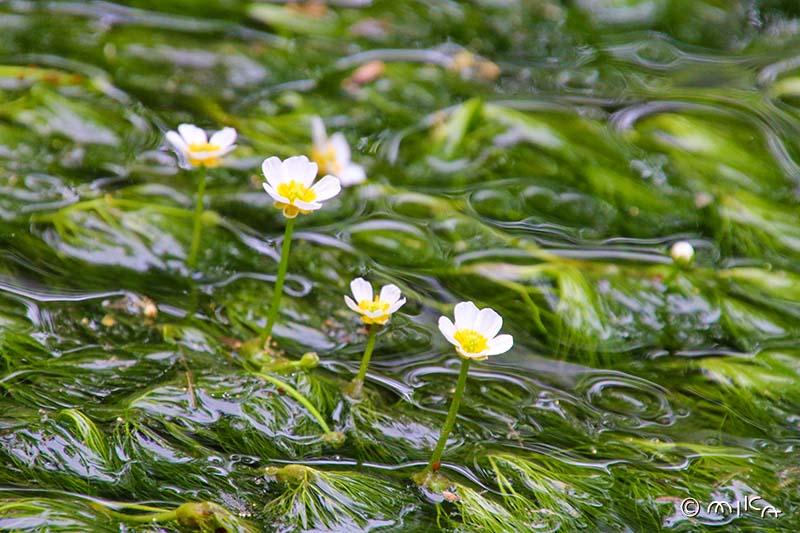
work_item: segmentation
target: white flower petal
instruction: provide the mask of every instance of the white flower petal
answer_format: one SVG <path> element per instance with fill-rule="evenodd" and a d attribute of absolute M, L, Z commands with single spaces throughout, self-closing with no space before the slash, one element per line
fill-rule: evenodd
<path fill-rule="evenodd" d="M 226 127 L 211 136 L 209 143 L 217 146 L 222 149 L 225 149 L 233 145 L 237 137 L 237 133 L 235 129 L 230 127 Z"/>
<path fill-rule="evenodd" d="M 182 124 L 177 127 L 178 131 L 188 145 L 195 144 L 205 144 L 207 141 L 207 136 L 204 130 L 191 124 Z"/>
<path fill-rule="evenodd" d="M 352 310 L 357 313 L 362 314 L 363 314 L 363 310 L 362 309 L 358 307 L 357 303 L 351 298 L 345 294 L 344 298 L 346 305 Z"/>
<path fill-rule="evenodd" d="M 392 314 L 394 313 L 401 307 L 406 303 L 406 298 L 401 298 L 389 307 L 388 312 L 388 313 Z"/>
<path fill-rule="evenodd" d="M 372 301 L 373 297 L 373 289 L 371 284 L 362 278 L 360 277 L 355 279 L 351 282 L 350 286 L 355 299 L 359 303 L 364 300 Z"/>
<path fill-rule="evenodd" d="M 339 181 L 335 176 L 327 175 L 324 177 L 311 187 L 311 189 L 315 194 L 315 200 L 319 202 L 327 200 L 337 195 L 341 190 L 341 185 Z"/>
<path fill-rule="evenodd" d="M 401 291 L 395 284 L 389 284 L 382 287 L 379 298 L 381 302 L 387 303 L 391 305 L 395 303 L 399 299 L 401 295 Z"/>
<path fill-rule="evenodd" d="M 337 159 L 340 164 L 345 165 L 351 161 L 351 152 L 349 144 L 346 139 L 346 138 L 340 131 L 331 136 L 328 142 L 333 149 Z"/>
<path fill-rule="evenodd" d="M 456 331 L 456 328 L 452 321 L 446 316 L 441 316 L 438 321 L 438 326 L 440 331 L 445 338 L 453 345 L 460 346 L 460 344 L 455 340 L 454 335 Z"/>
<path fill-rule="evenodd" d="M 359 184 L 366 180 L 366 174 L 365 169 L 360 165 L 351 163 L 347 165 L 339 172 L 337 176 L 340 180 L 343 187 L 346 187 Z"/>
<path fill-rule="evenodd" d="M 275 189 L 282 183 L 283 183 L 281 169 L 281 161 L 278 157 L 272 156 L 264 161 L 262 164 L 262 171 L 267 182 Z"/>
<path fill-rule="evenodd" d="M 513 345 L 513 336 L 506 334 L 500 335 L 490 340 L 488 349 L 481 354 L 487 356 L 497 355 L 509 351 Z"/>
<path fill-rule="evenodd" d="M 283 167 L 282 163 L 279 157 L 272 156 L 268 159 L 265 159 L 263 163 L 261 163 L 261 172 L 264 172 L 264 177 L 271 186 L 276 190 L 281 183 L 284 183 L 282 167 Z"/>
<path fill-rule="evenodd" d="M 286 203 L 286 204 L 290 203 L 288 199 L 279 194 L 272 186 L 267 183 L 263 183 L 262 186 L 266 193 L 270 196 L 275 200 L 282 203 Z"/>
<path fill-rule="evenodd" d="M 291 203 L 300 209 L 310 211 L 314 211 L 320 209 L 322 206 L 322 204 L 316 201 L 310 202 L 306 202 L 298 199 L 294 199 Z"/>
<path fill-rule="evenodd" d="M 283 161 L 281 172 L 286 182 L 296 181 L 308 187 L 313 183 L 318 171 L 318 167 L 316 163 L 310 162 L 306 156 L 292 156 Z"/>
<path fill-rule="evenodd" d="M 323 120 L 318 116 L 313 116 L 311 120 L 312 140 L 315 147 L 320 150 L 324 150 L 327 140 L 327 136 L 325 126 Z"/>
<path fill-rule="evenodd" d="M 455 306 L 455 324 L 458 329 L 474 329 L 475 320 L 477 319 L 478 309 L 473 302 L 461 302 Z"/>
<path fill-rule="evenodd" d="M 480 310 L 475 321 L 473 329 L 482 334 L 488 339 L 492 339 L 501 329 L 503 321 L 499 314 L 490 308 L 485 308 Z"/>
<path fill-rule="evenodd" d="M 217 157 L 222 157 L 226 155 L 235 149 L 237 145 L 233 144 L 225 148 L 218 150 L 218 154 Z"/>
<path fill-rule="evenodd" d="M 169 144 L 177 151 L 182 155 L 186 154 L 188 151 L 188 145 L 184 140 L 177 132 L 173 131 L 167 132 L 165 137 Z"/>

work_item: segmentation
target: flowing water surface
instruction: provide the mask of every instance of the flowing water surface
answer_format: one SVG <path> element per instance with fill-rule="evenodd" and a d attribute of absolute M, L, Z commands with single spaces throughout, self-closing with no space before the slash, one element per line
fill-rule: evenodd
<path fill-rule="evenodd" d="M 210 531 L 723 532 L 800 531 L 800 9 L 795 1 L 715 0 L 342 0 L 298 5 L 230 0 L 11 1 L 0 6 L 0 531 L 192 531 L 187 522 L 138 523 L 128 517 L 192 502 L 213 502 L 230 512 Z M 261 188 L 260 163 L 266 157 L 309 153 L 312 116 L 349 139 L 355 160 L 367 167 L 368 183 L 348 189 L 318 212 L 298 219 L 275 341 L 283 369 L 246 350 L 265 323 L 285 221 Z M 458 372 L 458 358 L 435 326 L 462 299 L 498 309 L 516 343 L 511 352 L 472 366 L 464 403 L 441 466 L 448 490 L 421 490 L 408 478 L 425 465 L 443 423 Z M 202 253 L 195 269 L 186 267 L 197 175 L 180 169 L 164 143 L 164 133 L 183 122 L 238 129 L 239 145 L 223 167 L 209 171 Z M 380 334 L 362 402 L 349 402 L 340 391 L 357 369 L 366 338 L 360 322 L 341 300 L 354 276 L 400 286 L 409 301 Z M 337 447 L 308 408 L 256 370 L 292 384 L 346 440 Z M 667 251 L 676 240 L 690 240 L 697 252 L 694 266 L 676 270 Z M 319 366 L 295 364 L 306 351 L 319 354 Z"/>

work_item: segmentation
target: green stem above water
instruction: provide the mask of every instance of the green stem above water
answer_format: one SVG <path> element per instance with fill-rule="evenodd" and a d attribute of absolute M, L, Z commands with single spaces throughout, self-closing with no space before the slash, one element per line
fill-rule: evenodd
<path fill-rule="evenodd" d="M 291 241 L 295 220 L 294 218 L 287 219 L 281 253 L 280 261 L 274 289 L 268 314 L 267 322 L 261 336 L 262 342 L 267 342 L 271 335 L 275 322 L 277 318 L 282 295 L 284 282 L 288 266 L 288 261 L 291 245 Z"/>
<path fill-rule="evenodd" d="M 378 326 L 372 324 L 367 326 L 368 332 L 368 339 L 357 376 L 345 387 L 344 392 L 354 399 L 360 398 L 368 367 L 376 342 Z"/>
<path fill-rule="evenodd" d="M 201 239 L 202 229 L 202 219 L 204 204 L 204 197 L 206 182 L 206 168 L 202 165 L 198 170 L 198 187 L 196 195 L 196 202 L 194 216 L 194 221 L 192 238 L 190 251 L 187 264 L 190 269 L 194 268 Z"/>
<path fill-rule="evenodd" d="M 455 391 L 447 417 L 441 431 L 440 437 L 434 450 L 426 471 L 435 471 L 439 469 L 441 458 L 449 436 L 453 428 L 466 385 L 470 363 L 470 359 L 462 358 L 461 368 Z"/>
<path fill-rule="evenodd" d="M 369 334 L 367 344 L 362 359 L 358 375 L 356 379 L 360 380 L 362 382 L 364 381 L 369 364 L 376 342 L 377 332 L 378 328 L 374 325 L 368 326 Z"/>

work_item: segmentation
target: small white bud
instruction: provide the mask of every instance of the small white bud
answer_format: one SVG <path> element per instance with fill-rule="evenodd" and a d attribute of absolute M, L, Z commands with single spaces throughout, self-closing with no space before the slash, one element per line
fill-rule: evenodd
<path fill-rule="evenodd" d="M 688 241 L 678 241 L 673 244 L 670 250 L 670 255 L 674 262 L 682 266 L 686 266 L 692 263 L 694 256 L 694 248 Z"/>

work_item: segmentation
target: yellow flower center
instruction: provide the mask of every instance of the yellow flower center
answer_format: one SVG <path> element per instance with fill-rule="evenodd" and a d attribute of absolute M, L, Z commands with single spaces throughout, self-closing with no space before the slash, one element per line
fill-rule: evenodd
<path fill-rule="evenodd" d="M 295 218 L 299 213 L 306 214 L 311 211 L 302 209 L 294 205 L 294 202 L 298 200 L 305 202 L 313 202 L 316 198 L 316 193 L 301 183 L 293 180 L 286 183 L 281 183 L 277 188 L 277 193 L 288 199 L 288 203 L 278 201 L 274 202 L 275 207 L 282 209 L 284 214 L 288 218 Z"/>
<path fill-rule="evenodd" d="M 310 188 L 299 182 L 293 180 L 286 183 L 281 183 L 277 188 L 277 193 L 288 199 L 290 204 L 298 200 L 305 202 L 313 202 L 316 198 L 316 194 Z"/>
<path fill-rule="evenodd" d="M 190 164 L 194 166 L 199 166 L 214 167 L 218 166 L 220 161 L 218 157 L 213 157 L 199 158 L 193 157 L 193 155 L 217 151 L 221 148 L 217 145 L 206 142 L 204 143 L 193 143 L 189 144 L 188 156 Z"/>
<path fill-rule="evenodd" d="M 336 175 L 340 173 L 342 169 L 338 161 L 337 153 L 332 145 L 329 142 L 322 151 L 315 146 L 312 150 L 312 159 L 319 165 L 320 169 L 323 173 L 328 173 Z"/>
<path fill-rule="evenodd" d="M 364 310 L 371 313 L 378 312 L 384 312 L 388 310 L 390 306 L 389 304 L 380 300 L 379 296 L 375 296 L 374 301 L 367 300 L 365 299 L 360 301 L 358 305 L 360 309 Z"/>
<path fill-rule="evenodd" d="M 384 325 L 389 319 L 388 310 L 390 306 L 389 304 L 380 300 L 379 296 L 375 296 L 374 300 L 371 301 L 366 299 L 362 300 L 358 303 L 359 308 L 369 313 L 381 312 L 381 315 L 375 316 L 362 315 L 362 321 L 366 324 L 375 324 Z"/>
<path fill-rule="evenodd" d="M 488 349 L 488 339 L 483 335 L 476 331 L 468 329 L 459 329 L 454 335 L 455 340 L 460 344 L 462 349 L 464 352 L 473 354 L 482 352 Z"/>
<path fill-rule="evenodd" d="M 193 153 L 200 152 L 211 152 L 219 150 L 221 148 L 217 145 L 211 144 L 207 142 L 202 143 L 193 143 L 189 144 L 189 151 Z"/>

